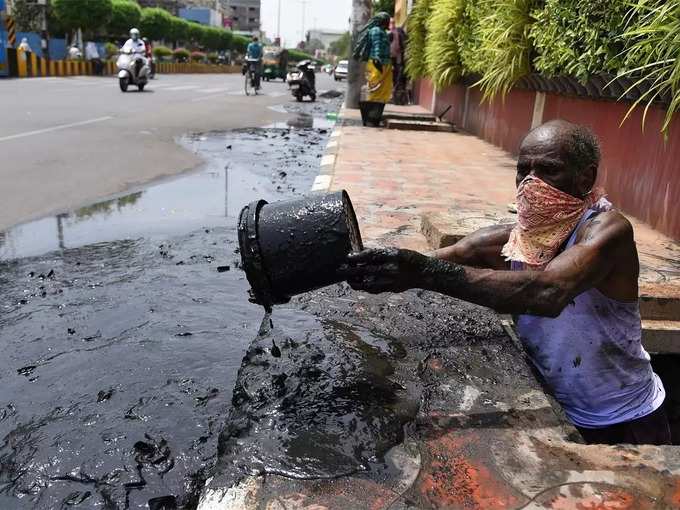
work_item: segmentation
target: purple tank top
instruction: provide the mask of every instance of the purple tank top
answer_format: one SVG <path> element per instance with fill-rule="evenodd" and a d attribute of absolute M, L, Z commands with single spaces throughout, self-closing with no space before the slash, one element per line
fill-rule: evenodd
<path fill-rule="evenodd" d="M 559 317 L 553 319 L 527 315 L 516 317 L 517 331 L 529 357 L 562 406 L 567 416 L 574 425 L 585 428 L 600 428 L 644 417 L 659 408 L 665 399 L 665 391 L 659 378 L 652 370 L 649 354 L 642 347 L 639 303 L 620 302 L 609 298 L 594 288 L 579 295 L 564 310 Z M 586 212 L 568 242 L 565 249 L 573 246 L 579 228 L 598 211 L 591 210 Z M 523 270 L 523 263 L 512 262 L 512 270 Z"/>

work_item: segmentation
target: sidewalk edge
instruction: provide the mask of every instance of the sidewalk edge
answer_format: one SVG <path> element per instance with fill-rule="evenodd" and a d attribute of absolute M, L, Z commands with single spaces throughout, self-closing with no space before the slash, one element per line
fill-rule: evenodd
<path fill-rule="evenodd" d="M 322 156 L 320 166 L 319 174 L 315 179 L 311 191 L 316 192 L 325 192 L 330 191 L 334 175 L 337 158 L 341 145 L 341 141 L 343 133 L 343 124 L 341 120 L 346 106 L 343 104 L 338 115 L 338 121 L 332 131 L 327 145 Z"/>

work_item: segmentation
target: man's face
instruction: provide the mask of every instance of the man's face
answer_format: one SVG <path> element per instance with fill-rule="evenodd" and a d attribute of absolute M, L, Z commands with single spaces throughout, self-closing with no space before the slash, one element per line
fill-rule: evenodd
<path fill-rule="evenodd" d="M 596 168 L 589 169 L 579 172 L 570 163 L 564 141 L 566 131 L 553 127 L 543 126 L 531 132 L 523 141 L 520 150 L 517 166 L 516 185 L 518 186 L 529 175 L 535 176 L 552 186 L 562 191 L 578 198 L 583 198 L 591 189 L 594 184 Z"/>

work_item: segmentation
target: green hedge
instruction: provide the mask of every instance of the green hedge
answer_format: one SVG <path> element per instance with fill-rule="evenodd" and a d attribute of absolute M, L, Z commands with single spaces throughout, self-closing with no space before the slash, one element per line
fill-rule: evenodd
<path fill-rule="evenodd" d="M 620 54 L 624 48 L 624 40 L 621 36 L 626 23 L 626 17 L 630 10 L 629 0 L 547 0 L 545 7 L 535 13 L 536 22 L 532 26 L 530 35 L 536 55 L 533 63 L 536 70 L 548 76 L 569 75 L 584 81 L 591 75 L 603 72 L 616 73 L 625 67 L 624 57 Z"/>
<path fill-rule="evenodd" d="M 299 62 L 305 60 L 314 60 L 313 56 L 303 51 L 295 49 L 289 49 L 288 52 L 290 62 Z"/>
<path fill-rule="evenodd" d="M 461 21 L 465 7 L 465 0 L 439 0 L 433 3 L 432 9 L 426 24 L 427 33 L 425 43 L 425 68 L 427 73 L 431 78 L 437 89 L 441 89 L 452 84 L 459 79 L 463 69 L 461 65 L 458 38 L 462 25 Z"/>
<path fill-rule="evenodd" d="M 481 77 L 478 83 L 487 99 L 499 94 L 503 95 L 525 75 L 536 71 L 548 76 L 572 76 L 584 82 L 591 76 L 603 73 L 633 77 L 636 84 L 649 90 L 639 102 L 648 105 L 662 97 L 672 97 L 664 128 L 665 132 L 673 114 L 680 106 L 680 0 L 418 0 L 408 20 L 409 41 L 406 71 L 414 79 L 429 76 L 438 90 L 452 83 L 462 75 L 477 75 Z"/>
<path fill-rule="evenodd" d="M 431 11 L 433 0 L 418 0 L 413 9 L 407 21 L 407 32 L 409 37 L 409 41 L 407 47 L 407 54 L 406 71 L 411 78 L 415 79 L 423 77 L 427 75 L 427 69 L 425 59 L 425 53 L 427 33 L 427 26 Z"/>

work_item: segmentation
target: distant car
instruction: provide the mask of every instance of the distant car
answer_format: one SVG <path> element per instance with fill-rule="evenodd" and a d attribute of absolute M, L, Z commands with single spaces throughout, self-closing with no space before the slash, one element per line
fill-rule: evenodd
<path fill-rule="evenodd" d="M 330 75 L 332 75 L 334 70 L 333 66 L 331 64 L 327 64 L 323 66 L 323 71 Z"/>
<path fill-rule="evenodd" d="M 334 75 L 335 81 L 340 81 L 347 78 L 348 74 L 348 70 L 349 62 L 348 60 L 343 60 L 339 62 L 334 71 Z"/>

